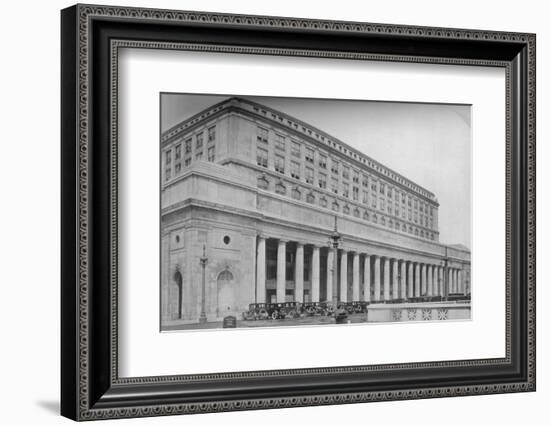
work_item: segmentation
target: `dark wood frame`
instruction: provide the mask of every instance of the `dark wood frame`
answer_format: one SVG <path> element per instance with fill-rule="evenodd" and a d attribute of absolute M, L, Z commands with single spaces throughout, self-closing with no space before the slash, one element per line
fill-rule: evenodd
<path fill-rule="evenodd" d="M 75 420 L 253 409 L 525 391 L 535 391 L 535 35 L 527 34 L 253 16 L 80 5 L 61 11 L 62 116 L 61 121 L 62 200 L 61 365 L 61 414 Z M 371 366 L 328 367 L 320 369 L 282 370 L 189 376 L 117 378 L 116 279 L 116 181 L 116 48 L 125 46 L 169 49 L 218 47 L 239 53 L 288 54 L 356 59 L 497 66 L 506 68 L 507 88 L 506 243 L 507 345 L 506 358 Z"/>

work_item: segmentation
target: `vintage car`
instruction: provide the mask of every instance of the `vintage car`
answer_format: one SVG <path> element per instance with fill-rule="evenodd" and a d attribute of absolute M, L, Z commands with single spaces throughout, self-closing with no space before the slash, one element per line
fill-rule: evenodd
<path fill-rule="evenodd" d="M 339 302 L 338 305 L 338 309 L 341 309 L 345 310 L 349 315 L 353 314 L 366 313 L 367 311 L 367 306 L 368 302 L 362 301 L 355 301 L 353 302 Z"/>
<path fill-rule="evenodd" d="M 302 304 L 298 302 L 285 302 L 281 303 L 256 303 L 250 304 L 247 312 L 243 312 L 243 320 L 249 320 L 281 319 L 290 318 L 296 318 L 300 317 L 302 310 Z"/>
<path fill-rule="evenodd" d="M 334 307 L 331 303 L 323 302 L 309 302 L 303 304 L 303 314 L 306 316 L 331 316 L 334 311 Z"/>

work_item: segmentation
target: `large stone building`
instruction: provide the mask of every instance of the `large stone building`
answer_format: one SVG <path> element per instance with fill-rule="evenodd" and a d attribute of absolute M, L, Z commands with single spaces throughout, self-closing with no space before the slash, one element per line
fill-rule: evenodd
<path fill-rule="evenodd" d="M 286 114 L 245 99 L 229 98 L 183 121 L 161 134 L 161 317 L 163 325 L 173 320 L 196 322 L 200 314 L 202 299 L 203 249 L 206 257 L 204 302 L 207 321 L 216 321 L 229 314 L 240 316 L 250 303 L 290 301 L 368 301 L 372 303 L 398 299 L 405 301 L 423 296 L 446 296 L 450 293 L 470 293 L 470 252 L 464 247 L 439 244 L 438 202 L 434 194 L 325 132 Z M 329 243 L 336 219 L 343 243 L 335 250 Z"/>

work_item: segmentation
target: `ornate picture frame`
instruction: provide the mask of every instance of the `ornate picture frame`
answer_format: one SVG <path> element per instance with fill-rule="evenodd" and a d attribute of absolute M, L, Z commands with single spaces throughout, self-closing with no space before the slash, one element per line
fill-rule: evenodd
<path fill-rule="evenodd" d="M 61 329 L 61 414 L 75 420 L 85 420 L 258 409 L 532 391 L 535 390 L 535 34 L 269 17 L 87 5 L 77 5 L 61 11 L 62 92 L 61 151 L 62 232 Z M 268 55 L 473 66 L 503 67 L 506 74 L 506 225 L 506 238 L 506 356 L 499 358 L 393 364 L 383 364 L 143 377 L 119 377 L 117 294 L 118 228 L 117 126 L 118 51 L 127 47 L 139 49 L 185 50 Z"/>

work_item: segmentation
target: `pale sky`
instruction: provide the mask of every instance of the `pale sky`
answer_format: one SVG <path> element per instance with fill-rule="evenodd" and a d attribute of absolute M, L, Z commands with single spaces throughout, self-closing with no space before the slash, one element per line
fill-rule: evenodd
<path fill-rule="evenodd" d="M 471 249 L 471 109 L 469 105 L 381 102 L 249 96 L 241 96 L 280 111 L 301 120 L 348 144 L 435 194 L 440 204 L 439 211 L 440 242 L 446 244 L 462 244 Z M 161 132 L 181 121 L 231 96 L 172 94 L 161 94 Z"/>

